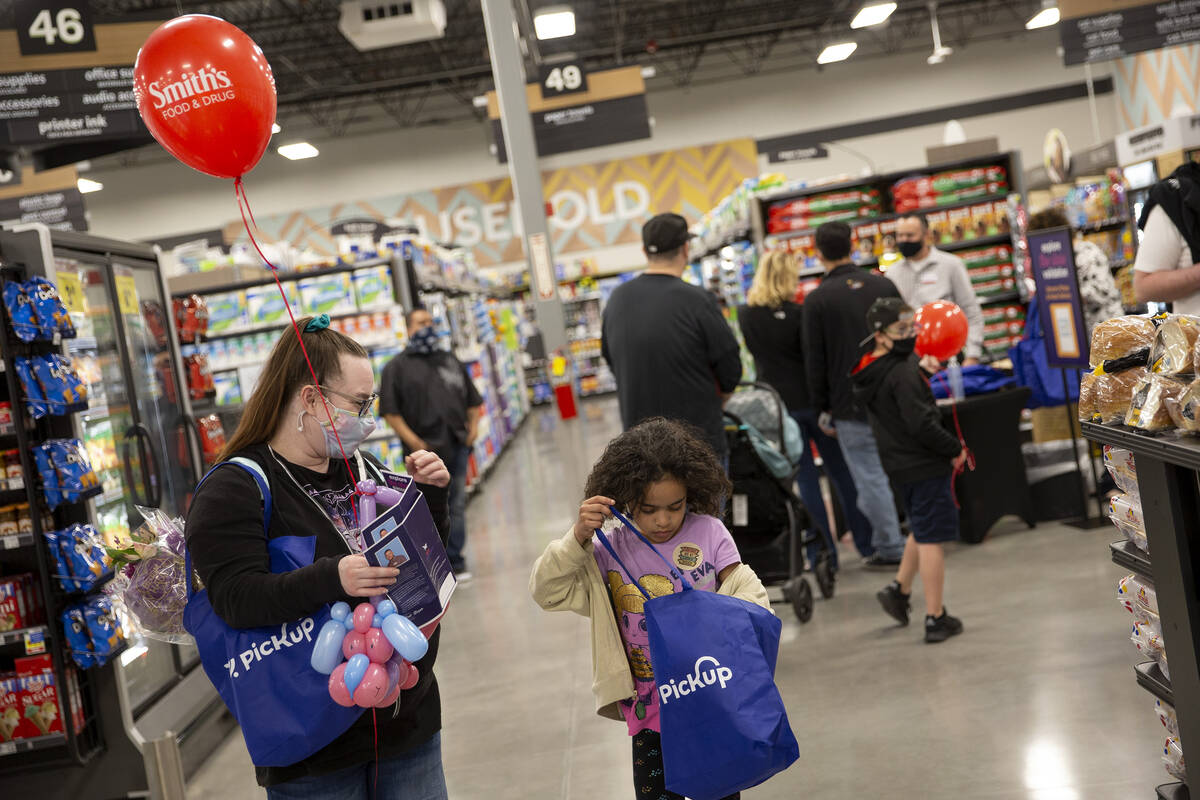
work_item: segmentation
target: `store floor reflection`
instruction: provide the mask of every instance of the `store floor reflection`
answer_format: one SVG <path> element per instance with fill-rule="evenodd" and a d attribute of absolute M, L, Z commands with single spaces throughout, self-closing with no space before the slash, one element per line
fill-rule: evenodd
<path fill-rule="evenodd" d="M 785 629 L 776 676 L 802 749 L 800 762 L 764 786 L 743 794 L 749 800 L 880 798 L 1023 800 L 1120 800 L 1152 796 L 1155 785 L 1169 782 L 1159 760 L 1163 735 L 1151 697 L 1136 685 L 1131 667 L 1139 659 L 1128 641 L 1127 616 L 1114 601 L 1119 570 L 1108 560 L 1107 542 L 1118 537 L 1111 529 L 1087 532 L 1049 524 L 1026 533 L 1023 522 L 1004 520 L 984 545 L 955 547 L 950 554 L 948 595 L 966 626 L 965 635 L 935 647 L 922 644 L 919 625 L 896 629 L 881 612 L 873 594 L 890 576 L 863 571 L 846 549 L 836 597 L 818 604 L 812 623 L 801 626 L 785 604 L 776 605 Z M 560 424 L 550 410 L 536 412 L 468 507 L 473 582 L 459 588 L 446 621 L 438 671 L 444 706 L 444 752 L 452 800 L 619 800 L 633 796 L 628 740 L 622 725 L 595 717 L 592 701 L 590 644 L 586 622 L 576 616 L 545 614 L 528 598 L 529 566 L 551 537 L 561 536 L 572 522 L 587 471 L 620 424 L 614 400 L 584 402 L 579 420 Z M 189 784 L 188 800 L 231 800 L 260 797 L 241 738 L 234 736 Z"/>

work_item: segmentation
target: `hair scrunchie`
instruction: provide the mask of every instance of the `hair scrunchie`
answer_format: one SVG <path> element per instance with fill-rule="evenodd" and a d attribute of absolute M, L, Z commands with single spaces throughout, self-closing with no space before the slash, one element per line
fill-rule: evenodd
<path fill-rule="evenodd" d="M 306 325 L 304 329 L 306 333 L 312 333 L 329 328 L 330 322 L 330 318 L 328 314 L 320 314 L 309 321 Z"/>

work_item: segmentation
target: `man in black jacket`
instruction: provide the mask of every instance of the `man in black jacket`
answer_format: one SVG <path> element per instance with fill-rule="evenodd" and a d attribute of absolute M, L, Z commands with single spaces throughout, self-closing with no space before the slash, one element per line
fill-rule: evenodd
<path fill-rule="evenodd" d="M 827 273 L 820 286 L 804 302 L 804 357 L 812 405 L 820 414 L 821 427 L 829 436 L 836 436 L 858 491 L 857 505 L 872 526 L 871 543 L 856 543 L 867 559 L 867 566 L 887 569 L 899 565 L 904 548 L 895 501 L 880 462 L 875 440 L 865 412 L 855 401 L 850 374 L 862 354 L 864 337 L 869 335 L 865 314 L 878 297 L 901 297 L 889 279 L 861 268 L 852 263 L 851 227 L 840 221 L 821 225 L 816 232 L 816 246 Z"/>
<path fill-rule="evenodd" d="M 925 641 L 933 644 L 963 632 L 962 622 L 948 614 L 942 602 L 945 575 L 944 542 L 958 539 L 958 517 L 951 476 L 967 459 L 967 450 L 942 424 L 940 412 L 913 353 L 916 337 L 913 310 L 897 298 L 882 298 L 874 302 L 866 318 L 875 344 L 873 352 L 863 357 L 853 375 L 854 393 L 868 412 L 885 471 L 900 492 L 911 530 L 895 580 L 877 595 L 885 611 L 904 625 L 908 625 L 911 586 L 919 570 L 926 598 Z"/>

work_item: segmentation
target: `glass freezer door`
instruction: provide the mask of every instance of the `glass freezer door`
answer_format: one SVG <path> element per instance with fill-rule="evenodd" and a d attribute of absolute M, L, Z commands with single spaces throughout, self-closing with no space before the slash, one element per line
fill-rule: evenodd
<path fill-rule="evenodd" d="M 115 547 L 128 540 L 130 529 L 142 523 L 129 502 L 134 493 L 130 477 L 143 475 L 140 451 L 133 450 L 127 455 L 131 463 L 123 464 L 119 445 L 135 423 L 118 334 L 116 307 L 107 277 L 109 267 L 97 257 L 56 250 L 55 275 L 50 276 L 57 284 L 79 335 L 63 342 L 89 392 L 89 409 L 77 415 L 80 432 L 92 465 L 102 483 L 104 494 L 89 501 L 91 518 L 107 544 Z M 133 707 L 139 707 L 176 680 L 177 670 L 171 645 L 153 640 L 134 645 L 119 657 Z"/>

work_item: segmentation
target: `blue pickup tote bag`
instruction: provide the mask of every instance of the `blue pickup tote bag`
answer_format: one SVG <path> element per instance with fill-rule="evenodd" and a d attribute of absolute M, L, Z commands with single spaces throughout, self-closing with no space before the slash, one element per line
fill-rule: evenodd
<path fill-rule="evenodd" d="M 666 789 L 694 800 L 715 800 L 757 785 L 790 766 L 799 758 L 799 749 L 773 678 L 782 622 L 767 609 L 735 597 L 697 590 L 663 557 L 663 561 L 684 589 L 679 593 L 651 598 L 621 561 L 602 531 L 597 530 L 598 538 L 630 580 L 647 598 L 644 606 L 650 646 L 650 657 L 659 694 L 661 734 Z M 626 519 L 614 510 L 614 515 L 661 558 L 656 548 Z"/>
<path fill-rule="evenodd" d="M 206 674 L 241 727 L 252 762 L 261 768 L 294 765 L 325 747 L 349 729 L 365 710 L 359 707 L 345 708 L 334 702 L 328 691 L 328 678 L 311 667 L 310 660 L 316 634 L 331 617 L 329 605 L 307 618 L 277 626 L 248 629 L 233 629 L 214 612 L 205 589 L 193 593 L 190 553 L 185 559 L 189 599 L 184 614 L 184 627 L 195 639 Z M 249 459 L 235 458 L 213 467 L 213 471 L 229 463 L 243 469 L 255 479 L 263 499 L 264 523 L 272 574 L 288 572 L 313 563 L 316 535 L 269 538 L 271 499 L 269 484 L 260 465 Z"/>

